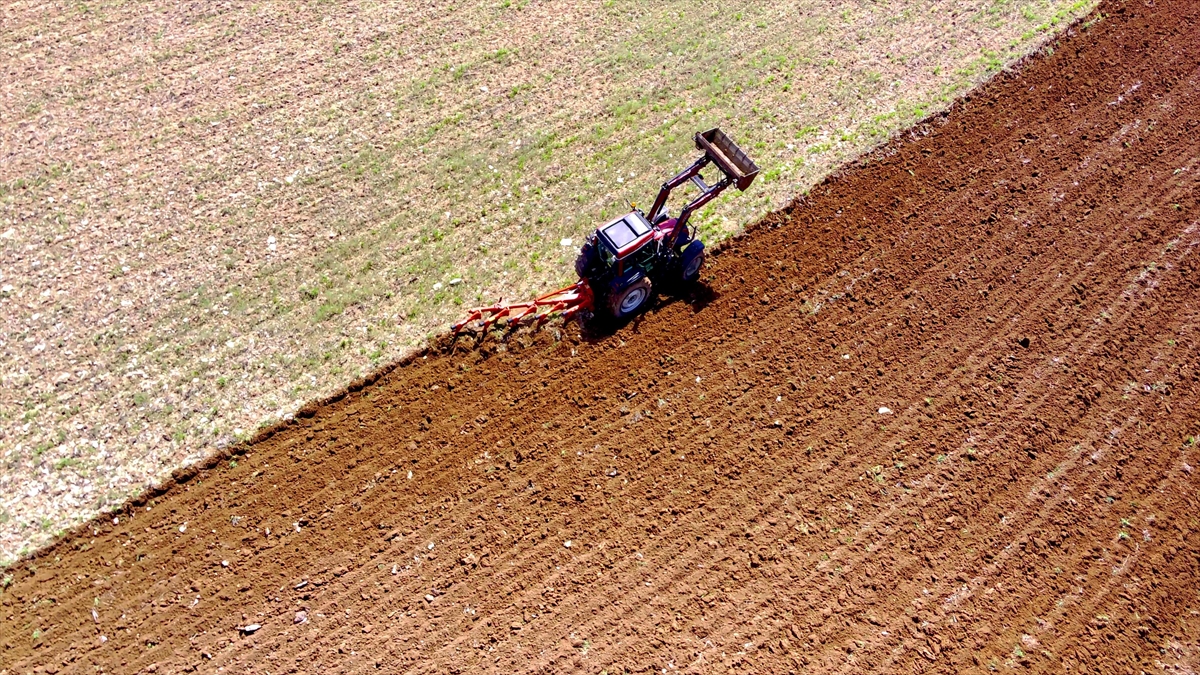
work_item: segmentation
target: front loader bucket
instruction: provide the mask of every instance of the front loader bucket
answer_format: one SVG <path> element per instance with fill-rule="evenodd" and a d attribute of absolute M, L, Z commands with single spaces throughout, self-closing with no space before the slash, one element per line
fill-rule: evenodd
<path fill-rule="evenodd" d="M 743 191 L 749 187 L 758 174 L 759 168 L 751 158 L 729 137 L 717 127 L 694 135 L 697 148 L 705 152 L 707 157 L 727 176 L 734 181 L 739 190 Z"/>

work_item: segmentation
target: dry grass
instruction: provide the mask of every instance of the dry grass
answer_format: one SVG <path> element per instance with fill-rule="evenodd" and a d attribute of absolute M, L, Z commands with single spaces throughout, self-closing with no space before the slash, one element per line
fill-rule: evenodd
<path fill-rule="evenodd" d="M 473 7 L 433 3 L 169 3 L 159 2 L 11 3 L 0 9 L 3 79 L 0 115 L 0 561 L 121 500 L 147 482 L 413 348 L 478 300 L 522 296 L 567 279 L 574 248 L 559 245 L 635 201 L 649 201 L 663 178 L 691 160 L 691 133 L 720 123 L 764 166 L 764 176 L 746 195 L 726 195 L 701 215 L 702 234 L 715 241 L 804 190 L 833 167 L 949 101 L 1093 6 L 1089 0 L 834 3 L 552 2 L 500 0 Z"/>

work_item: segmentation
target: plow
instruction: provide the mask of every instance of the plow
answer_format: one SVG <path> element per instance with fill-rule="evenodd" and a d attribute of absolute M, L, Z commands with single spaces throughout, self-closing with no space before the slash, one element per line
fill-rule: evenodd
<path fill-rule="evenodd" d="M 650 209 L 644 211 L 631 204 L 631 211 L 598 227 L 586 237 L 575 262 L 575 270 L 579 279 L 571 285 L 526 301 L 472 308 L 465 319 L 451 326 L 455 334 L 469 330 L 484 333 L 497 326 L 514 327 L 527 324 L 539 325 L 552 317 L 589 319 L 599 313 L 618 320 L 627 319 L 643 309 L 656 292 L 678 292 L 699 279 L 705 260 L 705 246 L 689 223 L 692 214 L 710 202 L 730 186 L 745 191 L 758 175 L 759 168 L 735 142 L 717 127 L 694 135 L 695 146 L 703 154 L 688 167 L 663 183 Z M 690 182 L 698 192 L 674 217 L 669 214 L 668 203 L 672 191 Z M 720 177 L 710 185 L 701 173 L 714 168 Z"/>
<path fill-rule="evenodd" d="M 471 309 L 467 318 L 453 327 L 457 333 L 468 325 L 477 324 L 484 333 L 497 323 L 519 324 L 527 320 L 537 326 L 552 316 L 561 316 L 565 318 L 593 310 L 594 302 L 591 289 L 585 280 L 580 280 L 570 286 L 543 295 L 526 302 L 506 303 L 501 302 L 492 306 Z"/>

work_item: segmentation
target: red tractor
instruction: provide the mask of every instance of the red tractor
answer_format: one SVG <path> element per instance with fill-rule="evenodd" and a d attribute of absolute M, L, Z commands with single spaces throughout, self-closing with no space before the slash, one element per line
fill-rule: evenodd
<path fill-rule="evenodd" d="M 581 279 L 571 286 L 542 296 L 530 302 L 498 305 L 473 309 L 465 320 L 453 326 L 455 333 L 476 322 L 480 322 L 484 331 L 502 319 L 513 325 L 529 317 L 539 322 L 556 313 L 564 316 L 585 315 L 599 309 L 618 319 L 630 317 L 643 307 L 656 289 L 679 289 L 698 279 L 705 259 L 704 245 L 687 226 L 690 216 L 733 184 L 741 191 L 747 189 L 758 174 L 759 168 L 727 135 L 716 128 L 694 135 L 696 146 L 705 153 L 689 167 L 663 184 L 649 212 L 635 208 L 630 212 L 601 226 L 587 237 L 574 266 Z M 672 191 L 690 180 L 700 192 L 672 218 L 667 211 L 667 201 Z M 711 185 L 707 184 L 700 172 L 711 164 L 722 174 L 721 180 Z"/>

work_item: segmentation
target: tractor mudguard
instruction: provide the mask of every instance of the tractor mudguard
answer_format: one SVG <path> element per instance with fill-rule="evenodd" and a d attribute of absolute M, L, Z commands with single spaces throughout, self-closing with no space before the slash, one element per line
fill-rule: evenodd
<path fill-rule="evenodd" d="M 645 272 L 639 268 L 628 272 L 623 276 L 613 279 L 608 286 L 608 294 L 610 297 L 619 293 L 623 290 L 646 276 Z"/>
<path fill-rule="evenodd" d="M 691 241 L 681 253 L 680 266 L 680 280 L 685 283 L 690 283 L 695 281 L 699 278 L 701 270 L 705 260 L 705 248 L 703 243 L 699 238 Z"/>

